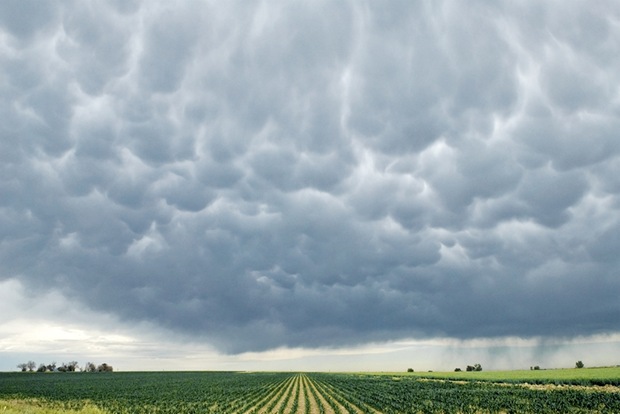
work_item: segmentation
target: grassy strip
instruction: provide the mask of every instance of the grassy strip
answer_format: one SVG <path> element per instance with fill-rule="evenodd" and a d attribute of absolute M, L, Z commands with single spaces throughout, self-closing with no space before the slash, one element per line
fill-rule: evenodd
<path fill-rule="evenodd" d="M 0 402 L 0 411 L 3 414 L 103 414 L 106 412 L 91 404 L 85 403 L 84 407 L 79 410 L 67 409 L 56 407 L 55 408 L 53 403 L 36 399 L 14 399 L 6 400 L 2 399 Z"/>
<path fill-rule="evenodd" d="M 620 367 L 603 367 L 598 368 L 525 370 L 502 371 L 458 372 L 420 372 L 408 373 L 404 372 L 400 373 L 361 373 L 358 375 L 389 375 L 396 378 L 402 376 L 422 378 L 444 379 L 448 380 L 483 381 L 513 383 L 562 384 L 585 385 L 611 385 L 620 386 Z"/>

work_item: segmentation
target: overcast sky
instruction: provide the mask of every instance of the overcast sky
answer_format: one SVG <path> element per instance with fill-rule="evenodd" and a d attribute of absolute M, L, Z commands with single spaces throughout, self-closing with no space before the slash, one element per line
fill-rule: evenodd
<path fill-rule="evenodd" d="M 228 367 L 274 368 L 268 361 L 290 358 L 293 369 L 311 368 L 316 354 L 334 366 L 364 369 L 403 358 L 422 347 L 434 362 L 476 347 L 528 349 L 515 360 L 523 364 L 548 343 L 547 361 L 562 361 L 555 352 L 587 343 L 597 347 L 597 363 L 620 364 L 620 5 L 614 1 L 207 1 L 63 1 L 8 0 L 0 2 L 0 304 L 0 369 L 14 369 L 14 361 L 34 355 L 61 360 L 89 354 L 123 362 L 138 354 L 178 364 L 179 353 L 200 360 L 201 369 Z"/>

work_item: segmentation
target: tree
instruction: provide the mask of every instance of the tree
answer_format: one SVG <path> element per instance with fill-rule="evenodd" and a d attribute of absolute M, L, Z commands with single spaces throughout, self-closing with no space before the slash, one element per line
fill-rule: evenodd
<path fill-rule="evenodd" d="M 28 370 L 32 372 L 36 367 L 36 363 L 33 361 L 29 361 L 28 360 L 27 365 Z"/>
<path fill-rule="evenodd" d="M 87 362 L 84 368 L 84 371 L 89 372 L 96 372 L 97 370 L 97 368 L 94 363 L 90 362 Z"/>
<path fill-rule="evenodd" d="M 103 363 L 97 367 L 97 371 L 100 372 L 113 372 L 113 368 L 112 366 L 107 364 L 108 363 Z"/>
<path fill-rule="evenodd" d="M 37 372 L 46 372 L 47 370 L 47 366 L 44 364 L 40 364 L 37 370 Z"/>
<path fill-rule="evenodd" d="M 459 367 L 455 368 L 455 370 L 453 371 L 457 372 L 461 372 L 462 371 L 461 368 L 457 368 Z"/>
<path fill-rule="evenodd" d="M 78 368 L 78 362 L 76 361 L 71 361 L 70 363 L 64 364 L 66 368 L 66 371 L 71 372 L 75 372 Z"/>
<path fill-rule="evenodd" d="M 577 367 L 575 368 L 584 368 L 584 363 L 580 360 L 578 361 L 577 361 L 575 366 Z"/>
<path fill-rule="evenodd" d="M 474 371 L 482 371 L 482 369 L 481 364 L 475 364 L 474 367 Z"/>
<path fill-rule="evenodd" d="M 27 363 L 21 363 L 16 366 L 23 372 L 27 371 L 27 367 L 28 367 Z"/>
<path fill-rule="evenodd" d="M 413 368 L 409 368 L 408 367 L 407 372 L 411 373 L 415 371 L 414 370 Z"/>

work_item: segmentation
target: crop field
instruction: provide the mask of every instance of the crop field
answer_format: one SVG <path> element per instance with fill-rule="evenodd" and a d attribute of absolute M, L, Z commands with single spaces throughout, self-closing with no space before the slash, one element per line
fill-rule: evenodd
<path fill-rule="evenodd" d="M 0 413 L 28 412 L 33 414 L 72 413 L 224 413 L 238 414 L 291 413 L 309 414 L 322 413 L 516 413 L 620 413 L 620 386 L 612 371 L 598 375 L 597 379 L 538 384 L 520 382 L 514 379 L 510 382 L 478 381 L 474 375 L 457 379 L 422 377 L 421 375 L 312 373 L 159 372 L 109 373 L 50 373 L 46 374 L 8 373 L 0 374 Z M 606 375 L 605 385 L 596 385 Z"/>
<path fill-rule="evenodd" d="M 493 371 L 469 372 L 462 371 L 460 372 L 447 372 L 383 373 L 383 375 L 389 375 L 393 376 L 398 375 L 415 376 L 425 378 L 443 379 L 459 381 L 462 380 L 467 380 L 509 383 L 560 384 L 569 385 L 611 385 L 620 386 L 620 366 L 615 367 L 607 367 L 576 369 L 551 369 L 529 370 Z"/>

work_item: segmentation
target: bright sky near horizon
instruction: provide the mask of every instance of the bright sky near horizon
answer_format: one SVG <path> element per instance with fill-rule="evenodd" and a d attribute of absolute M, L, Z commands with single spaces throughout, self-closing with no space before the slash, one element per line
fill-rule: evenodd
<path fill-rule="evenodd" d="M 475 363 L 495 369 L 559 366 L 620 364 L 620 5 L 614 1 L 253 1 L 66 1 L 4 0 L 0 6 L 0 371 L 16 369 L 17 362 L 105 361 L 120 369 L 359 370 L 450 369 Z"/>

